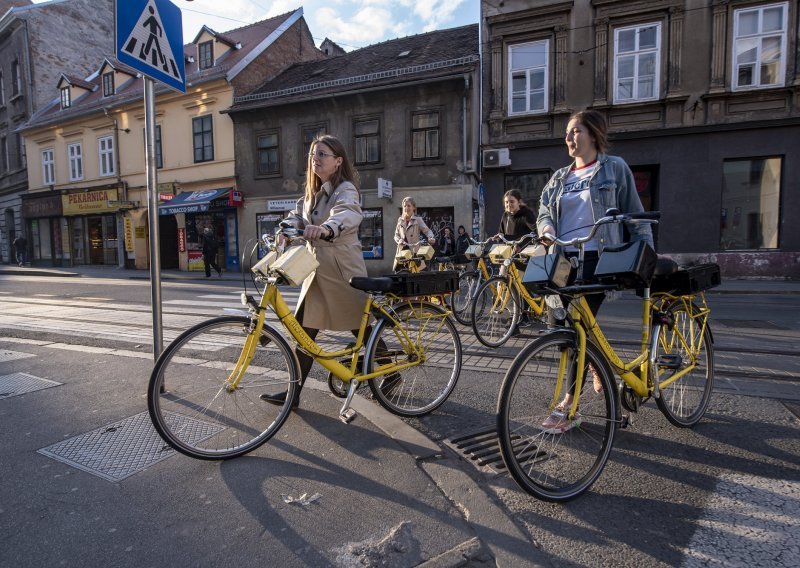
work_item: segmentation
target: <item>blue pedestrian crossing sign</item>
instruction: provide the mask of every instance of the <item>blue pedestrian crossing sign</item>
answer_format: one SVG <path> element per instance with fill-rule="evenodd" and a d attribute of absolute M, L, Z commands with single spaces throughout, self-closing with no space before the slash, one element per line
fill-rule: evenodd
<path fill-rule="evenodd" d="M 182 17 L 180 9 L 168 0 L 116 0 L 115 20 L 117 59 L 123 63 L 151 78 L 181 92 L 186 91 L 183 48 Z"/>

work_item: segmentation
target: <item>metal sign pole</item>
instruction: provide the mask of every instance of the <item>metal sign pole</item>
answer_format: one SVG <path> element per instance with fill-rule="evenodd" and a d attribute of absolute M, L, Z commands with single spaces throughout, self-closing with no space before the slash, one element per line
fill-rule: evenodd
<path fill-rule="evenodd" d="M 158 209 L 157 176 L 155 153 L 155 94 L 154 81 L 148 77 L 144 77 L 145 129 L 146 144 L 145 153 L 147 180 L 149 239 L 151 289 L 151 302 L 153 317 L 153 349 L 154 361 L 158 359 L 163 349 L 162 307 L 161 296 Z"/>

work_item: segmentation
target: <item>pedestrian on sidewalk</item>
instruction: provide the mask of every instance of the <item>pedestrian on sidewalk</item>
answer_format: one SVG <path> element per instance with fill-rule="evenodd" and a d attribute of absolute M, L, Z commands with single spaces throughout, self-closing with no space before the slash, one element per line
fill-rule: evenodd
<path fill-rule="evenodd" d="M 18 235 L 13 242 L 14 247 L 16 256 L 16 260 L 19 266 L 23 267 L 25 263 L 26 254 L 27 250 L 27 241 L 22 235 Z"/>
<path fill-rule="evenodd" d="M 202 236 L 202 245 L 205 273 L 206 278 L 211 277 L 211 268 L 213 267 L 217 272 L 219 277 L 222 277 L 222 272 L 216 260 L 218 249 L 218 244 L 211 227 L 206 227 Z"/>

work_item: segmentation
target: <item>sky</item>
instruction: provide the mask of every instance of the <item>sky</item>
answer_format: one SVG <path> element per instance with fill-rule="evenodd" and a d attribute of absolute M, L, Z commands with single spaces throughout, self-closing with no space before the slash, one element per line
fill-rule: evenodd
<path fill-rule="evenodd" d="M 348 51 L 390 39 L 479 22 L 480 0 L 192 0 L 170 0 L 183 11 L 183 44 L 191 42 L 204 24 L 218 32 L 223 32 L 267 18 L 303 8 L 305 19 L 318 47 L 326 36 Z M 32 0 L 39 3 L 48 0 Z"/>

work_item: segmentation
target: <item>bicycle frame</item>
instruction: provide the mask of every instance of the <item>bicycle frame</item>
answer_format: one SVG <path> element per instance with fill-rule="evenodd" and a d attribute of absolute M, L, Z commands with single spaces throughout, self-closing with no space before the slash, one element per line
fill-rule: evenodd
<path fill-rule="evenodd" d="M 694 358 L 696 340 L 705 332 L 709 310 L 703 293 L 683 296 L 675 296 L 667 294 L 659 294 L 654 297 L 650 296 L 649 289 L 645 289 L 642 301 L 642 314 L 641 341 L 639 355 L 631 361 L 626 362 L 622 360 L 606 338 L 590 309 L 583 294 L 570 303 L 570 314 L 572 318 L 572 328 L 576 331 L 577 353 L 576 385 L 569 415 L 571 419 L 577 410 L 584 377 L 586 343 L 590 339 L 600 349 L 615 372 L 634 393 L 641 397 L 647 397 L 653 394 L 658 395 L 660 390 L 693 370 L 698 362 Z M 672 374 L 663 381 L 658 381 L 658 368 L 655 356 L 661 328 L 665 322 L 653 318 L 654 312 L 659 313 L 674 302 L 680 301 L 686 304 L 693 304 L 696 297 L 701 298 L 701 307 L 693 317 L 702 319 L 700 333 L 690 338 L 689 343 L 681 333 L 675 334 L 694 359 L 685 368 Z M 568 355 L 563 352 L 559 365 L 559 370 L 552 408 L 558 404 L 557 396 L 561 391 L 567 371 Z"/>
<path fill-rule="evenodd" d="M 274 282 L 269 282 L 265 288 L 255 313 L 254 324 L 247 337 L 244 347 L 237 363 L 228 378 L 229 390 L 234 390 L 243 376 L 255 352 L 263 328 L 268 307 L 272 309 L 290 335 L 297 343 L 299 347 L 337 377 L 346 382 L 354 380 L 361 382 L 385 375 L 389 372 L 400 371 L 417 365 L 425 360 L 425 347 L 408 336 L 407 330 L 398 325 L 395 329 L 402 333 L 401 341 L 407 353 L 414 354 L 414 359 L 404 363 L 395 362 L 379 366 L 370 373 L 357 373 L 358 355 L 364 345 L 365 336 L 370 317 L 374 312 L 377 317 L 388 318 L 397 323 L 390 306 L 377 303 L 372 295 L 368 294 L 362 314 L 361 323 L 355 344 L 337 351 L 326 351 L 308 335 L 292 313 Z M 430 319 L 438 318 L 442 326 L 447 312 L 439 314 L 430 314 Z M 340 363 L 338 359 L 351 355 L 351 362 L 349 368 Z"/>
<path fill-rule="evenodd" d="M 512 287 L 517 290 L 520 296 L 537 316 L 541 316 L 544 312 L 545 306 L 544 298 L 540 297 L 534 298 L 522 284 L 522 275 L 513 262 L 508 265 L 508 270 L 506 277 L 508 285 L 506 293 L 500 294 L 497 290 L 493 290 L 496 306 L 502 309 L 507 305 L 510 300 L 510 291 Z"/>

